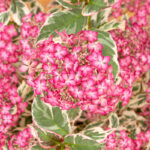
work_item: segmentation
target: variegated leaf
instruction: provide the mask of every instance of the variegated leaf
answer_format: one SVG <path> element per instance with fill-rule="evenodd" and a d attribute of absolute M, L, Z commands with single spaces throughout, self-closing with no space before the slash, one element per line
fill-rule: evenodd
<path fill-rule="evenodd" d="M 134 82 L 133 84 L 132 91 L 134 95 L 135 95 L 140 92 L 141 88 L 141 83 L 139 82 Z"/>
<path fill-rule="evenodd" d="M 9 10 L 1 13 L 0 14 L 0 22 L 5 24 L 6 25 L 7 25 L 10 19 L 10 11 Z"/>
<path fill-rule="evenodd" d="M 82 11 L 83 16 L 90 16 L 96 13 L 101 9 L 107 7 L 107 3 L 103 0 L 90 0 L 90 2 L 86 5 L 85 6 Z"/>
<path fill-rule="evenodd" d="M 146 83 L 150 81 L 150 71 L 148 71 L 145 75 L 145 81 Z"/>
<path fill-rule="evenodd" d="M 118 59 L 117 49 L 115 41 L 112 39 L 111 35 L 107 32 L 96 30 L 98 33 L 98 39 L 103 46 L 102 52 L 103 56 L 111 56 L 111 59 L 109 64 L 111 64 L 113 68 L 113 71 L 114 77 L 118 77 L 117 76 L 119 72 L 119 64 L 117 59 Z"/>
<path fill-rule="evenodd" d="M 93 139 L 94 140 L 98 141 L 96 142 L 101 142 L 105 139 L 106 139 L 109 134 L 113 131 L 112 129 L 110 130 L 105 131 L 100 127 L 97 126 L 97 127 L 90 128 L 86 130 L 82 131 L 83 134 Z"/>
<path fill-rule="evenodd" d="M 117 128 L 119 125 L 119 119 L 116 113 L 112 113 L 109 118 L 109 121 L 110 125 L 109 123 L 110 128 Z"/>
<path fill-rule="evenodd" d="M 95 127 L 101 127 L 102 126 L 104 122 L 102 121 L 95 121 L 97 122 L 93 122 L 87 125 L 85 129 L 89 129 Z"/>
<path fill-rule="evenodd" d="M 44 10 L 44 9 L 41 4 L 37 1 L 36 0 L 32 0 L 32 2 L 30 4 L 31 9 L 31 13 L 36 14 Z"/>
<path fill-rule="evenodd" d="M 71 109 L 67 111 L 68 116 L 70 120 L 70 121 L 74 121 L 81 116 L 82 111 L 81 110 L 78 106 L 77 108 L 73 109 L 72 107 Z"/>
<path fill-rule="evenodd" d="M 14 22 L 15 22 L 19 25 L 23 24 L 22 23 L 22 17 L 27 14 L 29 14 L 29 10 L 27 6 L 23 1 L 19 0 L 12 0 L 11 3 L 11 11 L 13 18 Z"/>
<path fill-rule="evenodd" d="M 60 12 L 60 11 L 53 14 L 49 17 L 43 26 L 40 32 L 38 39 L 38 41 L 48 38 L 51 34 L 52 35 L 56 36 L 55 30 L 56 32 L 56 30 L 61 32 L 64 28 L 68 34 L 75 33 L 76 33 L 84 28 L 87 22 L 87 17 L 82 16 L 81 14 L 81 10 L 79 9 L 73 9 L 68 11 Z"/>
<path fill-rule="evenodd" d="M 57 134 L 50 132 L 38 127 L 35 125 L 34 124 L 34 128 L 37 135 L 37 137 L 36 137 L 41 147 L 46 148 L 46 149 L 49 148 L 55 147 L 57 144 L 62 142 L 63 140 L 63 138 L 62 137 L 57 135 Z"/>
<path fill-rule="evenodd" d="M 31 87 L 24 81 L 22 81 L 22 83 L 20 85 L 17 90 L 19 94 L 23 99 L 23 101 L 27 101 L 33 99 L 33 92 Z"/>
<path fill-rule="evenodd" d="M 38 142 L 37 144 L 31 147 L 31 150 L 45 150 L 45 148 L 42 148 Z M 55 146 L 54 148 L 50 148 L 46 150 L 56 150 Z"/>
<path fill-rule="evenodd" d="M 144 92 L 148 89 L 149 85 L 143 80 L 141 83 L 142 87 L 142 92 Z"/>
<path fill-rule="evenodd" d="M 120 29 L 124 31 L 125 29 L 125 20 L 119 21 L 118 21 L 115 19 L 111 20 L 110 22 L 108 22 L 105 24 L 99 27 L 101 28 L 98 28 L 102 31 L 110 31 L 116 29 Z"/>
<path fill-rule="evenodd" d="M 92 15 L 91 22 L 92 29 L 93 28 L 99 28 L 99 27 L 107 22 L 108 22 L 108 18 L 111 12 L 112 8 L 110 7 L 108 8 L 106 8 L 102 10 L 94 15 Z"/>
<path fill-rule="evenodd" d="M 52 131 L 59 134 L 63 136 L 69 134 L 71 129 L 70 130 L 70 126 L 67 113 L 65 112 L 67 111 L 63 111 L 58 107 L 53 107 L 46 103 L 44 103 L 41 99 L 40 101 L 40 96 L 37 96 L 37 98 L 35 98 L 32 107 L 32 114 L 33 120 L 38 126 L 47 130 Z"/>
<path fill-rule="evenodd" d="M 65 8 L 80 8 L 82 5 L 83 4 L 77 5 L 71 3 L 68 3 L 63 0 L 56 0 L 57 2 Z"/>
<path fill-rule="evenodd" d="M 111 5 L 117 2 L 118 1 L 120 0 L 106 0 L 104 1 L 108 1 L 109 5 Z"/>
<path fill-rule="evenodd" d="M 129 104 L 127 105 L 131 108 L 140 108 L 144 106 L 145 104 L 146 106 L 146 95 L 144 94 L 140 94 L 131 99 Z"/>
<path fill-rule="evenodd" d="M 87 136 L 80 134 L 71 134 L 73 135 L 69 135 L 65 137 L 64 142 L 64 143 L 68 144 L 71 150 L 100 150 L 102 146 L 103 145 L 99 143 L 94 140 L 93 140 Z"/>

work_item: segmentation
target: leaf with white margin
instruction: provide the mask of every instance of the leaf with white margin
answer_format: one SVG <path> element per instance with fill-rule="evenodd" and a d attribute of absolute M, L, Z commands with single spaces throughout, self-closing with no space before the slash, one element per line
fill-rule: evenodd
<path fill-rule="evenodd" d="M 32 107 L 32 114 L 33 120 L 38 126 L 47 130 L 52 131 L 63 136 L 69 134 L 71 129 L 70 126 L 69 120 L 66 111 L 61 110 L 59 107 L 53 107 L 46 103 L 41 100 L 40 101 L 40 96 L 37 96 L 34 100 Z"/>
<path fill-rule="evenodd" d="M 95 127 L 100 127 L 106 122 L 102 121 L 96 121 L 94 122 L 93 122 L 87 125 L 85 129 L 89 129 Z"/>
<path fill-rule="evenodd" d="M 7 25 L 10 19 L 10 11 L 9 10 L 1 13 L 0 14 L 0 22 L 5 24 L 6 25 Z"/>
<path fill-rule="evenodd" d="M 62 142 L 63 142 L 63 137 L 56 134 L 52 132 L 44 130 L 44 129 L 37 127 L 39 126 L 34 125 L 34 129 L 36 133 L 36 138 L 38 141 L 41 147 L 46 148 L 46 149 L 56 147 L 56 145 L 57 145 Z"/>
<path fill-rule="evenodd" d="M 112 8 L 110 7 L 108 8 L 106 8 L 102 10 L 94 15 L 92 15 L 91 20 L 91 27 L 94 28 L 99 28 L 99 26 L 105 24 L 107 21 L 108 23 L 108 18 L 111 12 Z"/>
<path fill-rule="evenodd" d="M 119 119 L 116 113 L 112 113 L 109 118 L 109 124 L 110 122 L 109 127 L 112 128 L 117 128 L 119 125 Z"/>
<path fill-rule="evenodd" d="M 83 5 L 82 4 L 78 5 L 75 5 L 70 3 L 70 4 L 66 2 L 63 0 L 56 0 L 57 2 L 65 8 L 79 8 Z"/>
<path fill-rule="evenodd" d="M 99 143 L 94 140 L 93 140 L 87 136 L 80 134 L 74 134 L 66 136 L 64 140 L 64 144 L 68 144 L 71 150 L 100 150 L 103 145 L 104 144 Z"/>
<path fill-rule="evenodd" d="M 115 19 L 111 20 L 110 22 L 108 22 L 105 24 L 99 27 L 101 28 L 98 28 L 102 31 L 110 31 L 115 29 L 119 29 L 123 31 L 125 30 L 125 20 L 118 21 Z"/>
<path fill-rule="evenodd" d="M 110 5 L 111 5 L 117 2 L 119 0 L 107 0 L 109 4 Z"/>
<path fill-rule="evenodd" d="M 141 83 L 139 82 L 134 82 L 132 86 L 132 91 L 134 95 L 138 95 L 136 94 L 140 93 L 142 86 L 141 88 Z"/>
<path fill-rule="evenodd" d="M 138 94 L 138 95 L 132 98 L 131 99 L 128 105 L 129 107 L 134 109 L 135 108 L 140 108 L 146 105 L 147 101 L 146 103 L 146 95 L 144 94 Z"/>
<path fill-rule="evenodd" d="M 14 23 L 15 22 L 19 25 L 23 24 L 22 23 L 22 17 L 24 17 L 24 15 L 29 14 L 29 10 L 26 4 L 20 0 L 12 0 L 11 3 L 11 12 L 13 19 Z"/>
<path fill-rule="evenodd" d="M 63 11 L 56 12 L 49 16 L 46 21 L 42 27 L 37 41 L 43 40 L 50 37 L 50 35 L 56 36 L 55 30 L 56 32 L 56 30 L 60 32 L 64 29 L 66 30 L 67 34 L 76 33 L 84 28 L 87 22 L 87 17 L 82 16 L 81 13 L 81 9 L 71 9 L 73 10 Z"/>
<path fill-rule="evenodd" d="M 102 53 L 103 56 L 111 56 L 111 60 L 110 60 L 109 64 L 111 64 L 113 68 L 113 73 L 114 77 L 118 77 L 117 76 L 119 72 L 119 63 L 117 59 L 118 59 L 118 55 L 116 43 L 115 42 L 112 38 L 110 34 L 110 33 L 102 31 L 96 30 L 98 33 L 98 39 L 103 46 Z"/>
<path fill-rule="evenodd" d="M 44 11 L 44 9 L 42 5 L 36 0 L 32 0 L 32 2 L 30 4 L 31 9 L 31 13 L 36 14 L 42 11 Z"/>
<path fill-rule="evenodd" d="M 72 107 L 71 109 L 67 111 L 68 116 L 70 120 L 70 121 L 74 121 L 81 116 L 82 110 L 78 107 L 74 109 Z"/>
<path fill-rule="evenodd" d="M 90 0 L 90 2 L 86 5 L 85 6 L 82 11 L 82 15 L 85 16 L 90 16 L 98 12 L 100 9 L 108 7 L 107 6 L 107 2 L 106 2 L 103 0 Z"/>
<path fill-rule="evenodd" d="M 42 148 L 39 144 L 38 142 L 37 144 L 31 147 L 31 150 L 45 150 L 45 148 Z M 49 150 L 56 150 L 55 146 L 54 148 L 46 149 Z"/>
<path fill-rule="evenodd" d="M 145 75 L 145 83 L 149 82 L 150 80 L 150 69 Z"/>
<path fill-rule="evenodd" d="M 94 140 L 98 141 L 96 142 L 101 142 L 106 139 L 108 135 L 112 133 L 114 131 L 112 129 L 105 131 L 100 127 L 97 126 L 97 127 L 90 128 L 86 130 L 83 130 L 82 133 L 87 136 L 93 139 Z"/>

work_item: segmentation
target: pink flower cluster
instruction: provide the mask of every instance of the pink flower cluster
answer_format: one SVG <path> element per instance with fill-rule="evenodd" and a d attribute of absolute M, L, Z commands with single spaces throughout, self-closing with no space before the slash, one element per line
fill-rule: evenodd
<path fill-rule="evenodd" d="M 39 29 L 41 26 L 45 21 L 48 15 L 44 13 L 40 12 L 33 17 L 33 15 L 31 13 L 27 15 L 25 15 L 22 19 L 22 23 L 23 23 L 21 27 L 21 33 L 22 39 L 26 39 L 30 40 L 37 37 L 38 33 L 39 33 Z M 23 45 L 23 43 L 25 42 L 21 41 L 22 45 Z M 32 42 L 34 41 L 29 41 Z"/>
<path fill-rule="evenodd" d="M 34 59 L 36 58 L 38 49 L 36 46 L 36 39 L 39 33 L 40 29 L 44 22 L 45 22 L 46 18 L 49 14 L 47 14 L 40 12 L 34 16 L 31 14 L 25 15 L 22 19 L 21 31 L 20 44 L 22 52 L 23 59 L 22 60 L 22 61 L 24 65 L 20 69 L 20 71 L 24 72 L 28 70 L 30 67 L 31 71 L 32 65 L 34 66 L 34 63 L 31 65 L 29 60 Z M 24 57 L 28 58 L 28 60 L 26 59 L 24 59 Z M 35 61 L 35 64 L 37 64 L 37 61 Z"/>
<path fill-rule="evenodd" d="M 17 35 L 17 33 L 13 25 L 7 26 L 2 25 L 4 24 L 0 24 L 0 73 L 1 71 L 0 76 L 0 137 L 4 137 L 2 138 L 5 139 L 7 137 L 7 133 L 11 128 L 12 127 L 16 126 L 19 118 L 19 116 L 24 110 L 27 105 L 27 104 L 23 102 L 17 91 L 18 78 L 17 77 L 15 72 L 16 70 L 14 66 L 13 67 L 13 63 L 15 63 L 18 61 L 18 57 L 20 53 L 18 45 L 12 43 L 12 38 Z M 5 140 L 1 140 L 0 141 L 0 148 L 5 144 Z"/>
<path fill-rule="evenodd" d="M 8 142 L 8 148 L 11 150 L 17 150 L 15 149 L 22 150 L 20 149 L 24 150 L 28 150 L 30 146 L 29 142 L 30 143 L 32 144 L 32 139 L 33 137 L 31 133 L 31 129 L 29 128 L 25 128 L 24 130 L 20 131 L 17 135 L 13 135 L 11 136 L 9 141 Z"/>
<path fill-rule="evenodd" d="M 128 23 L 126 23 L 126 30 L 124 31 L 119 30 L 111 32 L 113 38 L 116 42 L 118 50 L 120 70 L 119 77 L 120 75 L 121 79 L 120 85 L 125 86 L 123 87 L 128 87 L 128 88 L 131 94 L 132 91 L 132 86 L 133 82 L 137 80 L 139 78 L 150 69 L 150 50 L 149 52 L 150 42 L 149 37 L 146 31 L 143 30 L 139 25 L 135 24 L 132 26 L 128 25 Z"/>
<path fill-rule="evenodd" d="M 0 0 L 0 13 L 7 11 L 10 6 L 11 0 Z"/>
<path fill-rule="evenodd" d="M 149 24 L 149 23 L 148 19 L 149 20 L 148 16 L 150 13 L 150 0 L 119 0 L 118 2 L 114 4 L 113 8 L 114 8 L 113 12 L 113 16 L 116 17 L 120 16 L 124 13 L 124 9 L 123 8 L 127 9 L 129 11 L 134 13 L 134 16 L 132 18 L 132 23 L 136 23 L 140 26 L 145 26 Z"/>
<path fill-rule="evenodd" d="M 144 133 L 145 132 L 140 132 L 140 133 L 136 135 L 136 139 L 133 139 L 129 137 L 128 136 L 127 132 L 125 130 L 121 130 L 121 132 L 120 130 L 118 134 L 118 132 L 114 132 L 109 135 L 108 136 L 106 140 L 106 146 L 107 150 L 114 150 L 116 148 L 120 150 L 142 150 L 140 149 L 145 148 L 146 144 L 149 142 L 150 138 L 150 130 L 149 130 Z"/>
<path fill-rule="evenodd" d="M 37 45 L 36 49 L 31 50 L 33 46 L 29 44 L 29 40 L 26 45 L 25 41 L 21 45 L 25 44 L 25 47 L 22 46 L 24 52 L 23 57 L 23 64 L 20 68 L 20 70 L 29 74 L 27 77 L 27 83 L 32 86 L 35 92 L 35 95 L 43 95 L 43 100 L 48 103 L 54 106 L 58 106 L 64 109 L 68 109 L 73 108 L 80 105 L 82 110 L 86 110 L 92 113 L 98 113 L 104 115 L 114 110 L 115 105 L 121 97 L 121 99 L 125 104 L 128 102 L 131 95 L 127 88 L 123 88 L 115 84 L 114 79 L 112 72 L 112 67 L 109 63 L 111 58 L 108 56 L 103 56 L 102 51 L 103 47 L 99 41 L 98 43 L 97 35 L 98 33 L 94 31 L 89 30 L 87 31 L 81 31 L 76 34 L 78 35 L 73 34 L 69 35 L 64 31 L 60 33 L 56 31 L 60 36 L 62 41 L 61 43 L 54 43 L 52 36 L 48 39 L 41 42 Z M 33 53 L 25 53 L 29 51 Z"/>

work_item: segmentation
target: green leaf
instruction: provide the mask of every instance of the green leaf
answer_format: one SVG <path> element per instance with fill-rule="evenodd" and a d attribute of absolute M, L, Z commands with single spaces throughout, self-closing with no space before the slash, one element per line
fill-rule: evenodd
<path fill-rule="evenodd" d="M 104 122 L 103 121 L 99 121 L 97 122 L 93 122 L 89 124 L 88 123 L 88 127 L 87 125 L 85 129 L 89 129 L 94 127 L 98 127 L 102 126 Z"/>
<path fill-rule="evenodd" d="M 34 145 L 31 149 L 32 150 L 45 150 L 45 148 L 43 148 L 38 144 Z M 55 146 L 54 148 L 46 149 L 49 150 L 56 150 Z"/>
<path fill-rule="evenodd" d="M 44 10 L 44 9 L 41 4 L 37 1 L 36 0 L 32 0 L 32 2 L 30 4 L 31 9 L 31 13 L 36 14 Z"/>
<path fill-rule="evenodd" d="M 146 97 L 145 93 L 143 94 L 140 93 L 140 94 L 136 96 L 132 99 L 130 101 L 128 105 L 130 108 L 140 108 L 146 105 L 147 101 L 146 103 Z"/>
<path fill-rule="evenodd" d="M 12 0 L 11 3 L 11 11 L 13 18 L 14 22 L 15 22 L 19 25 L 23 24 L 22 23 L 22 17 L 27 14 L 29 14 L 29 10 L 26 4 L 20 0 Z"/>
<path fill-rule="evenodd" d="M 97 127 L 90 128 L 86 130 L 83 131 L 83 134 L 93 139 L 94 140 L 98 141 L 96 142 L 101 142 L 105 139 L 106 139 L 108 134 L 109 134 L 114 130 L 110 130 L 104 131 L 101 127 L 97 126 Z"/>
<path fill-rule="evenodd" d="M 119 125 L 119 119 L 116 113 L 112 113 L 112 114 L 109 119 L 110 127 L 111 128 L 117 128 Z"/>
<path fill-rule="evenodd" d="M 71 3 L 76 4 L 74 3 L 78 4 L 78 1 L 80 3 L 84 1 L 82 0 L 69 0 Z"/>
<path fill-rule="evenodd" d="M 134 95 L 138 95 L 136 94 L 140 93 L 142 86 L 141 88 L 141 83 L 137 82 L 134 82 L 132 86 L 132 91 Z"/>
<path fill-rule="evenodd" d="M 33 0 L 21 0 L 24 2 L 31 2 Z"/>
<path fill-rule="evenodd" d="M 71 108 L 71 109 L 67 111 L 68 116 L 71 121 L 75 121 L 76 119 L 76 118 L 80 117 L 80 116 L 82 112 L 80 108 L 78 107 L 74 109 Z"/>
<path fill-rule="evenodd" d="M 104 123 L 105 122 L 99 121 L 95 122 L 94 122 L 90 124 L 83 130 L 83 134 L 87 136 L 88 136 L 94 140 L 97 140 L 95 141 L 100 142 L 106 138 L 108 134 L 110 134 L 113 130 L 112 129 L 105 131 L 102 129 L 102 127 Z"/>
<path fill-rule="evenodd" d="M 81 30 L 82 30 L 85 25 L 86 25 L 87 21 L 87 17 L 82 16 L 81 14 L 81 10 L 79 9 L 73 9 L 65 12 L 57 12 L 51 15 L 47 20 L 43 26 L 40 32 L 38 39 L 38 41 L 48 38 L 49 36 L 53 34 L 54 36 L 56 35 L 55 31 L 62 31 L 64 28 L 68 34 L 75 33 L 76 33 Z"/>
<path fill-rule="evenodd" d="M 108 22 L 105 24 L 101 26 L 100 27 L 99 29 L 103 31 L 110 31 L 116 29 L 126 30 L 125 29 L 125 20 L 119 21 L 118 21 L 115 19 L 111 20 L 110 22 Z"/>
<path fill-rule="evenodd" d="M 98 143 L 90 138 L 84 135 L 78 134 L 71 134 L 73 135 L 66 136 L 64 140 L 64 143 L 69 145 L 69 146 L 71 150 L 100 150 L 102 146 L 102 144 Z"/>
<path fill-rule="evenodd" d="M 129 136 L 133 139 L 136 139 L 136 129 L 132 129 L 134 130 L 131 130 L 131 135 Z"/>
<path fill-rule="evenodd" d="M 51 132 L 49 132 L 43 129 L 36 126 L 34 126 L 35 130 L 37 134 L 37 137 L 38 141 L 42 147 L 44 147 L 51 148 L 51 147 L 56 145 L 62 142 L 63 141 L 62 137 L 59 136 Z"/>
<path fill-rule="evenodd" d="M 103 48 L 102 52 L 103 56 L 111 56 L 110 64 L 112 65 L 113 69 L 114 78 L 115 76 L 116 78 L 119 72 L 119 64 L 117 59 L 118 57 L 116 44 L 114 40 L 112 39 L 111 35 L 107 32 L 96 30 L 98 33 L 98 39 L 103 46 Z"/>
<path fill-rule="evenodd" d="M 149 82 L 150 80 L 150 69 L 145 75 L 145 83 Z"/>
<path fill-rule="evenodd" d="M 68 3 L 63 1 L 64 0 L 56 0 L 57 2 L 65 8 L 79 8 L 83 5 L 78 5 L 80 6 L 76 5 L 72 4 L 72 5 Z"/>
<path fill-rule="evenodd" d="M 9 10 L 1 13 L 0 14 L 0 22 L 5 24 L 6 25 L 7 25 L 10 19 L 10 11 Z"/>
<path fill-rule="evenodd" d="M 82 11 L 83 16 L 88 16 L 92 15 L 96 13 L 101 9 L 107 7 L 107 3 L 105 2 L 103 1 L 105 0 L 90 0 L 90 2 L 86 5 L 85 6 Z"/>
<path fill-rule="evenodd" d="M 106 23 L 107 21 L 108 23 L 108 18 L 111 12 L 112 8 L 110 7 L 108 8 L 106 8 L 97 13 L 96 15 L 92 16 L 91 24 L 92 28 L 100 28 L 98 27 Z"/>
<path fill-rule="evenodd" d="M 119 0 L 108 0 L 109 4 L 110 5 L 111 5 L 117 2 Z"/>
<path fill-rule="evenodd" d="M 34 100 L 32 108 L 32 116 L 34 121 L 38 126 L 47 130 L 52 131 L 59 134 L 63 136 L 69 134 L 70 132 L 70 125 L 68 120 L 68 116 L 66 112 L 59 109 L 61 108 L 57 107 L 53 107 L 45 103 L 41 100 L 40 101 L 40 96 L 37 96 L 36 100 L 35 98 Z"/>
<path fill-rule="evenodd" d="M 56 8 L 55 8 L 50 10 L 49 9 L 48 13 L 54 13 L 58 11 L 60 9 Z"/>

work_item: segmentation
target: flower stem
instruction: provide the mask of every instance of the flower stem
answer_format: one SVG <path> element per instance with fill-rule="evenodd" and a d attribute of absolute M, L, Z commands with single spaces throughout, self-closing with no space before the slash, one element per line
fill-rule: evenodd
<path fill-rule="evenodd" d="M 91 16 L 89 16 L 88 19 L 88 29 L 91 29 Z"/>

